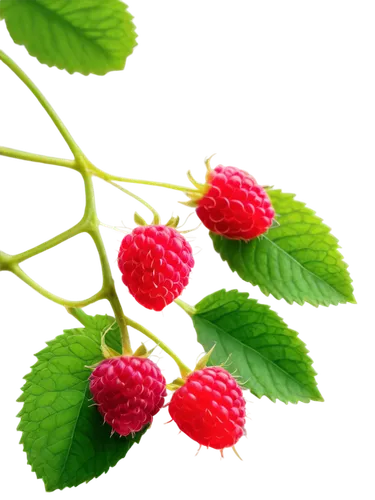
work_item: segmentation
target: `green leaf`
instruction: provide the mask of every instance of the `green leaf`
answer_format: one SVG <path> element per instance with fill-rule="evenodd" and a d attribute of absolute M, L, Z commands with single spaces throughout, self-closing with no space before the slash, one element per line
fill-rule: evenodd
<path fill-rule="evenodd" d="M 285 403 L 309 402 L 310 400 L 323 401 L 315 380 L 316 373 L 312 367 L 312 361 L 304 344 L 298 337 L 297 332 L 290 330 L 280 317 L 266 305 L 259 304 L 256 300 L 248 298 L 248 294 L 240 293 L 236 290 L 229 291 L 221 290 L 205 298 L 197 304 L 192 319 L 198 335 L 198 340 L 207 352 L 215 345 L 209 361 L 210 365 L 224 365 L 230 372 L 239 377 L 239 382 L 257 397 L 267 396 L 272 401 L 278 399 Z"/>
<path fill-rule="evenodd" d="M 0 0 L 0 17 L 5 19 L 8 30 L 15 43 L 25 46 L 31 56 L 35 56 L 41 63 L 67 70 L 70 74 L 77 72 L 87 75 L 91 73 L 103 75 L 110 71 L 124 69 L 126 58 L 131 54 L 136 44 L 136 34 L 131 15 L 127 10 L 127 6 L 119 0 Z"/>
<path fill-rule="evenodd" d="M 268 190 L 276 215 L 276 219 L 279 225 L 270 229 L 265 235 L 248 242 L 226 239 L 210 232 L 215 249 L 224 261 L 228 262 L 229 267 L 245 281 L 258 286 L 265 295 L 271 294 L 278 299 L 284 298 L 288 303 L 298 302 L 301 306 L 305 301 L 315 306 L 322 305 L 326 306 L 349 302 L 355 303 L 351 278 L 347 270 L 347 266 L 338 250 L 338 240 L 330 233 L 330 229 L 303 203 L 295 200 L 293 194 L 287 194 L 277 190 Z"/>
<path fill-rule="evenodd" d="M 78 310 L 77 316 L 85 324 L 85 328 L 68 330 L 54 340 L 47 343 L 47 347 L 36 355 L 38 360 L 28 375 L 19 401 L 23 402 L 23 407 L 19 415 L 21 419 L 18 429 L 22 431 L 21 442 L 27 455 L 28 461 L 38 478 L 43 478 L 47 492 L 79 485 L 101 475 L 125 456 L 134 443 L 138 443 L 145 429 L 133 437 L 120 438 L 116 433 L 111 438 L 111 428 L 107 424 L 103 425 L 103 419 L 92 402 L 89 386 L 90 367 L 103 359 L 100 348 L 101 335 L 111 324 L 114 328 L 106 335 L 106 342 L 114 349 L 121 350 L 119 330 L 112 317 L 102 316 L 91 317 Z"/>

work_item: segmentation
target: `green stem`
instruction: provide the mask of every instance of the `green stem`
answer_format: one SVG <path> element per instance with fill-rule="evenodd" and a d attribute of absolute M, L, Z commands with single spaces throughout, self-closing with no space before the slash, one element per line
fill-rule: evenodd
<path fill-rule="evenodd" d="M 174 302 L 184 310 L 189 316 L 194 316 L 192 315 L 196 314 L 196 309 L 192 306 L 188 304 L 180 299 L 175 299 L 175 301 Z"/>
<path fill-rule="evenodd" d="M 102 237 L 99 228 L 99 221 L 97 217 L 94 188 L 91 174 L 84 169 L 81 173 L 83 177 L 85 185 L 86 201 L 86 205 L 84 219 L 90 221 L 90 226 L 87 230 L 95 243 L 100 259 L 103 277 L 103 288 L 106 292 L 106 297 L 109 301 L 114 312 L 116 320 L 121 330 L 123 354 L 127 355 L 132 353 L 131 345 L 125 317 L 123 312 L 122 307 L 117 295 L 107 255 Z"/>
<path fill-rule="evenodd" d="M 68 145 L 76 159 L 82 157 L 83 153 L 61 120 L 48 101 L 39 89 L 15 62 L 8 56 L 4 52 L 0 50 L 0 60 L 12 70 L 18 77 L 30 90 L 48 114 Z"/>
<path fill-rule="evenodd" d="M 83 232 L 84 232 L 84 221 L 81 221 L 76 225 L 68 230 L 45 242 L 33 248 L 19 254 L 10 257 L 10 261 L 18 264 L 28 259 L 46 251 L 66 241 Z"/>
<path fill-rule="evenodd" d="M 151 211 L 154 217 L 153 220 L 152 224 L 156 225 L 160 223 L 160 217 L 157 211 L 149 204 L 144 200 L 138 196 L 131 192 L 114 182 L 110 181 L 105 181 L 107 182 L 113 186 L 120 190 L 129 196 L 136 200 L 142 204 Z"/>
<path fill-rule="evenodd" d="M 122 355 L 132 355 L 133 352 L 131 348 L 130 339 L 128 328 L 127 319 L 124 314 L 122 307 L 118 297 L 116 293 L 112 294 L 108 299 L 115 314 L 115 317 L 121 333 L 122 347 Z"/>
<path fill-rule="evenodd" d="M 127 317 L 126 316 L 126 321 L 129 326 L 135 329 L 144 334 L 144 335 L 152 340 L 165 352 L 175 361 L 179 368 L 182 377 L 185 377 L 191 373 L 191 371 L 171 349 L 162 341 L 158 337 L 141 325 Z"/>
<path fill-rule="evenodd" d="M 185 193 L 192 193 L 199 194 L 200 191 L 189 187 L 185 187 L 168 183 L 159 182 L 153 181 L 141 180 L 116 176 L 109 174 L 99 169 L 90 163 L 90 171 L 96 176 L 108 182 L 113 181 L 129 183 L 147 185 L 159 187 L 163 187 L 169 189 L 181 191 Z"/>
<path fill-rule="evenodd" d="M 51 157 L 22 151 L 10 148 L 0 147 L 0 156 L 3 156 L 23 160 L 45 164 L 61 166 L 77 170 L 77 166 L 75 160 L 70 160 Z"/>
<path fill-rule="evenodd" d="M 104 298 L 105 298 L 104 294 L 103 289 L 91 297 L 87 299 L 79 301 L 72 301 L 64 299 L 60 297 L 49 292 L 38 284 L 33 280 L 17 265 L 13 264 L 7 269 L 19 278 L 33 289 L 46 298 L 58 304 L 66 307 L 77 308 L 85 307 L 86 306 Z"/>

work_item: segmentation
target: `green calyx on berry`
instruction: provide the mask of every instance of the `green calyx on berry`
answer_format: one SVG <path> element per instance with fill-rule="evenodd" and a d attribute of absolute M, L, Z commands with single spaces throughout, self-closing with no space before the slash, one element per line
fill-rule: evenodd
<path fill-rule="evenodd" d="M 107 334 L 113 327 L 116 323 L 115 322 L 107 328 L 103 333 L 101 339 L 101 350 L 104 358 L 107 359 L 111 358 L 116 357 L 124 356 L 125 355 L 124 351 L 122 354 L 113 349 L 106 344 L 105 339 Z M 132 356 L 142 358 L 147 358 L 151 355 L 155 348 L 155 347 L 150 350 L 146 348 L 145 344 L 142 343 L 134 352 L 129 354 Z"/>
<path fill-rule="evenodd" d="M 206 367 L 209 360 L 216 346 L 216 344 L 214 344 L 212 348 L 206 353 L 201 357 L 196 366 L 194 370 L 195 371 L 200 370 Z"/>
<path fill-rule="evenodd" d="M 168 218 L 165 222 L 165 226 L 174 228 L 186 238 L 190 240 L 194 240 L 194 235 L 201 227 L 202 223 L 194 224 L 190 227 L 186 227 L 186 223 L 183 222 L 179 214 L 174 213 L 168 217 Z M 133 210 L 132 217 L 133 223 L 137 226 L 151 226 L 156 224 L 145 217 L 141 211 L 136 208 Z M 124 225 L 120 228 L 115 228 L 110 224 L 106 223 L 102 223 L 102 226 L 106 228 L 119 230 L 125 235 L 131 233 L 133 228 Z"/>
<path fill-rule="evenodd" d="M 174 380 L 174 381 L 166 386 L 168 390 L 173 391 L 177 390 L 185 384 L 186 377 L 182 378 L 181 377 Z M 187 374 L 186 376 L 188 376 Z"/>
<path fill-rule="evenodd" d="M 192 372 L 188 372 L 184 377 L 180 377 L 176 379 L 170 384 L 167 385 L 167 389 L 171 391 L 174 391 L 178 389 L 184 385 L 187 379 L 191 374 L 192 373 L 196 371 L 201 370 L 206 367 L 212 353 L 216 346 L 216 343 L 210 350 L 210 351 L 204 354 L 199 360 L 196 366 Z"/>
<path fill-rule="evenodd" d="M 145 217 L 141 211 L 136 208 L 133 211 L 132 217 L 134 224 L 136 224 L 138 226 L 146 226 L 149 224 L 151 224 L 151 221 Z"/>
<path fill-rule="evenodd" d="M 166 224 L 167 227 L 171 227 L 177 229 L 180 221 L 180 217 L 178 216 L 174 217 L 172 216 Z"/>
<path fill-rule="evenodd" d="M 156 346 L 154 347 L 150 350 L 149 351 L 143 342 L 134 353 L 133 356 L 143 358 L 148 358 L 152 354 L 156 347 Z"/>
<path fill-rule="evenodd" d="M 193 194 L 195 195 L 190 195 L 187 199 L 181 200 L 180 204 L 185 207 L 192 208 L 196 208 L 200 199 L 205 195 L 210 188 L 209 178 L 210 174 L 214 167 L 213 162 L 217 155 L 216 153 L 210 153 L 203 162 L 203 170 L 204 172 L 203 177 L 204 181 L 199 181 L 196 177 L 191 167 L 188 167 L 185 171 L 185 178 L 188 182 L 194 189 L 197 192 Z"/>

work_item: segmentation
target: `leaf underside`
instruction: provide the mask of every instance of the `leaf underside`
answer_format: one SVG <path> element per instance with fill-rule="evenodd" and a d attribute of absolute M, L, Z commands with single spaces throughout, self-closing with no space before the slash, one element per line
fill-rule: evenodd
<path fill-rule="evenodd" d="M 197 304 L 195 313 L 192 317 L 199 341 L 207 352 L 215 345 L 209 365 L 222 365 L 237 377 L 240 383 L 258 397 L 266 396 L 272 401 L 280 400 L 285 403 L 309 402 L 310 400 L 323 401 L 315 380 L 316 373 L 312 366 L 312 362 L 305 345 L 298 337 L 297 332 L 290 330 L 280 317 L 266 305 L 259 304 L 256 300 L 248 298 L 248 294 L 240 293 L 236 290 L 229 291 L 221 290 L 207 297 Z"/>
<path fill-rule="evenodd" d="M 19 416 L 21 420 L 18 428 L 22 433 L 21 442 L 27 455 L 28 461 L 38 478 L 43 479 L 47 492 L 79 485 L 101 475 L 125 456 L 134 443 L 138 443 L 145 429 L 133 437 L 120 437 L 115 433 L 111 438 L 111 428 L 105 423 L 91 400 L 88 378 L 90 374 L 88 366 L 92 366 L 103 359 L 100 348 L 101 333 L 115 322 L 112 318 L 105 316 L 90 317 L 80 311 L 86 327 L 68 331 L 47 343 L 47 347 L 36 355 L 38 360 L 28 375 L 19 401 L 24 403 Z M 106 336 L 106 342 L 114 349 L 121 350 L 120 338 L 117 324 Z"/>
<path fill-rule="evenodd" d="M 127 10 L 127 6 L 120 0 L 4 0 L 0 0 L 0 19 L 5 19 L 8 30 L 15 43 L 25 46 L 31 56 L 35 56 L 41 63 L 67 70 L 70 74 L 77 72 L 87 75 L 91 73 L 98 75 L 103 75 L 110 71 L 124 69 L 126 58 L 131 54 L 136 44 L 136 34 L 131 15 Z"/>
<path fill-rule="evenodd" d="M 338 241 L 330 232 L 329 228 L 303 203 L 295 200 L 293 194 L 287 194 L 277 190 L 268 190 L 279 226 L 271 228 L 265 235 L 248 242 L 232 240 L 210 233 L 215 249 L 228 264 L 232 271 L 236 272 L 245 281 L 258 286 L 265 295 L 271 294 L 277 299 L 283 298 L 289 303 L 295 302 L 302 305 L 305 301 L 315 306 L 322 305 L 326 306 L 349 302 L 355 303 L 351 278 L 347 270 L 347 266 L 338 250 Z"/>

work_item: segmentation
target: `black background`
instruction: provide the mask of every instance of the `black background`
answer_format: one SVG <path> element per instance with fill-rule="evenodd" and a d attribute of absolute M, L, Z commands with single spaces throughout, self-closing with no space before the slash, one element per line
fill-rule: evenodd
<path fill-rule="evenodd" d="M 351 108 L 342 104 L 349 91 L 348 66 L 354 65 L 351 54 L 340 37 L 340 22 L 331 23 L 335 13 L 314 11 L 286 12 L 265 7 L 245 12 L 220 12 L 220 19 L 215 18 L 212 11 L 206 17 L 192 5 L 189 13 L 164 6 L 164 16 L 156 15 L 160 5 L 152 7 L 146 2 L 138 1 L 137 14 L 145 16 L 146 47 L 137 51 L 137 64 L 129 67 L 129 81 L 66 81 L 57 79 L 54 72 L 42 72 L 40 85 L 64 105 L 65 117 L 80 129 L 81 141 L 109 165 L 128 166 L 129 175 L 183 175 L 183 159 L 192 159 L 195 167 L 199 165 L 200 154 L 212 143 L 229 158 L 248 159 L 259 175 L 280 174 L 282 183 L 294 183 L 307 199 L 317 199 L 337 217 L 337 231 L 345 231 L 345 238 L 354 240 L 353 270 L 359 271 L 360 258 L 358 241 L 360 227 L 354 207 L 352 170 L 357 168 L 357 151 L 352 139 L 356 131 Z M 341 379 L 350 375 L 344 361 L 341 340 L 349 337 L 358 327 L 360 315 L 356 313 L 289 313 L 312 339 L 313 351 L 321 351 L 321 366 L 329 369 L 330 410 L 320 411 L 257 410 L 257 440 L 249 442 L 250 467 L 265 468 L 276 473 L 288 463 L 295 474 L 320 470 L 344 445 L 336 430 L 347 410 L 341 394 L 349 391 Z M 7 170 L 7 161 L 0 161 L 0 203 L 1 223 L 0 240 L 8 238 L 10 246 L 23 246 L 25 239 L 41 239 L 43 232 L 53 231 L 55 222 L 68 224 L 79 212 L 79 183 L 76 177 L 58 177 L 49 169 Z M 63 316 L 62 312 L 50 313 L 37 296 L 24 297 L 22 289 L 10 280 L 0 282 L 3 344 L 7 352 L 4 374 L 6 391 L 14 391 L 15 368 L 23 366 L 23 359 L 30 359 L 31 343 L 40 343 L 40 337 Z M 8 136 L 9 144 L 40 144 L 43 152 L 63 150 L 47 132 L 47 122 L 31 111 L 31 100 L 4 72 L 0 74 L 1 104 L 0 136 Z M 191 464 L 191 449 L 187 448 L 170 433 L 158 433 L 129 462 L 143 475 L 147 467 L 168 471 L 174 464 L 182 468 Z M 87 246 L 77 243 L 56 266 L 50 266 L 48 272 L 67 293 L 87 294 L 87 286 L 95 286 L 95 259 L 87 256 Z M 19 491 L 38 496 L 39 492 L 23 479 L 22 457 L 15 457 L 13 432 L 6 435 L 6 457 Z M 82 497 L 101 496 L 118 490 L 130 476 L 126 465 L 102 490 L 81 490 Z M 215 287 L 212 272 L 220 280 L 223 268 L 207 258 L 199 287 Z M 115 214 L 126 209 L 112 193 L 104 200 Z M 82 282 L 69 289 L 69 276 L 82 275 Z M 201 465 L 215 465 L 213 457 L 202 457 Z M 166 332 L 174 325 L 164 322 L 161 333 Z M 132 481 L 137 480 L 132 467 Z M 187 338 L 187 353 L 191 344 Z"/>

